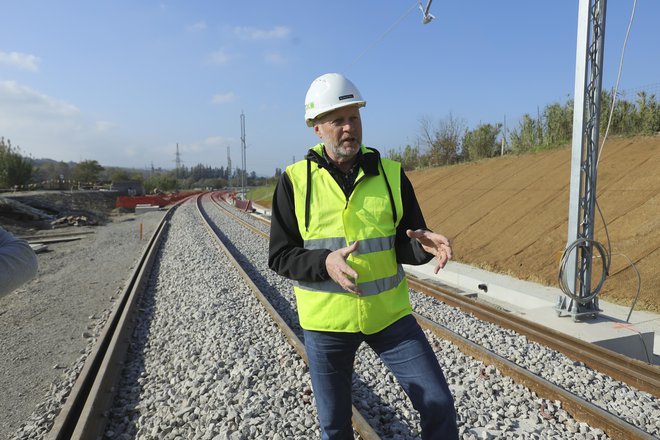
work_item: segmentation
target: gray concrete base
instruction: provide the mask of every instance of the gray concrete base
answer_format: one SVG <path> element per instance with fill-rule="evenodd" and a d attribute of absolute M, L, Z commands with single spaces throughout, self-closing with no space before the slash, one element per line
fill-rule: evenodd
<path fill-rule="evenodd" d="M 657 365 L 660 365 L 660 324 L 660 314 L 633 310 L 629 322 L 625 322 L 631 308 L 608 303 L 599 299 L 599 306 L 601 310 L 596 318 L 586 318 L 575 321 L 566 314 L 559 316 L 555 307 L 559 298 L 564 295 L 559 289 L 513 278 L 505 275 L 493 273 L 456 262 L 450 262 L 437 275 L 433 273 L 434 263 L 419 266 L 404 265 L 405 271 L 421 279 L 428 279 L 441 283 L 459 293 L 484 300 L 531 321 L 537 322 L 555 330 L 604 347 L 627 356 Z"/>

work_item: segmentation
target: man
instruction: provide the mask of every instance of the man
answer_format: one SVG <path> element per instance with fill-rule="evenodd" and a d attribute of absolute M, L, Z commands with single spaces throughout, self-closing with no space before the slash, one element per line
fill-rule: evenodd
<path fill-rule="evenodd" d="M 35 276 L 37 272 L 38 264 L 36 255 L 28 243 L 23 240 L 18 239 L 11 234 L 0 227 L 0 297 L 11 292 Z"/>
<path fill-rule="evenodd" d="M 438 362 L 423 332 L 412 315 L 406 278 L 401 264 L 423 264 L 437 257 L 436 274 L 452 256 L 451 245 L 445 236 L 428 231 L 411 184 L 398 163 L 381 157 L 376 150 L 363 146 L 360 110 L 366 103 L 353 83 L 340 74 L 331 73 L 320 76 L 312 82 L 305 99 L 307 125 L 312 128 L 322 142 L 311 148 L 304 160 L 289 166 L 279 180 L 273 199 L 269 256 L 269 267 L 281 275 L 294 280 L 299 320 L 302 328 L 323 439 L 352 439 L 351 412 L 351 384 L 355 353 L 362 341 L 370 345 L 396 377 L 420 414 L 423 439 L 453 439 L 458 437 L 453 400 Z"/>

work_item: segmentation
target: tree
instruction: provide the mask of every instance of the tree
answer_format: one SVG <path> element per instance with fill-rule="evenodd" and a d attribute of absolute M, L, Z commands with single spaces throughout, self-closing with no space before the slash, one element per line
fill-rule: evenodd
<path fill-rule="evenodd" d="M 69 180 L 71 177 L 71 169 L 66 162 L 47 161 L 42 163 L 37 166 L 34 174 L 36 181 L 50 181 Z"/>
<path fill-rule="evenodd" d="M 639 91 L 637 97 L 637 103 L 639 118 L 638 126 L 643 134 L 652 135 L 660 131 L 660 106 L 657 101 L 654 94 L 648 95 L 643 91 Z"/>
<path fill-rule="evenodd" d="M 156 191 L 170 191 L 176 189 L 177 182 L 174 176 L 174 171 L 169 173 L 156 174 L 147 178 L 144 182 L 144 188 L 147 193 L 152 193 Z"/>
<path fill-rule="evenodd" d="M 473 130 L 466 130 L 462 143 L 464 149 L 468 154 L 470 160 L 477 160 L 495 156 L 499 151 L 497 140 L 501 128 L 501 124 L 494 125 L 490 124 L 480 124 Z"/>
<path fill-rule="evenodd" d="M 95 160 L 87 160 L 79 163 L 74 167 L 73 172 L 74 179 L 78 180 L 78 181 L 91 183 L 97 181 L 99 173 L 105 169 Z"/>
<path fill-rule="evenodd" d="M 547 106 L 544 111 L 545 127 L 545 133 L 544 140 L 547 145 L 557 145 L 565 143 L 571 139 L 572 135 L 573 103 L 569 100 L 563 107 L 558 102 Z"/>
<path fill-rule="evenodd" d="M 514 153 L 523 153 L 531 150 L 538 145 L 536 137 L 537 129 L 535 120 L 531 118 L 529 114 L 524 114 L 521 121 L 519 123 L 519 130 L 513 129 L 510 136 L 510 141 L 511 147 Z"/>
<path fill-rule="evenodd" d="M 7 187 L 23 186 L 29 182 L 33 173 L 33 169 L 31 160 L 22 156 L 18 147 L 13 148 L 9 139 L 5 141 L 4 137 L 0 137 L 0 186 Z"/>
<path fill-rule="evenodd" d="M 115 170 L 111 175 L 110 177 L 111 181 L 115 182 L 126 181 L 132 180 L 131 177 L 127 171 L 123 170 Z"/>
<path fill-rule="evenodd" d="M 402 167 L 407 171 L 416 169 L 420 164 L 420 156 L 418 147 L 411 147 L 410 145 L 406 145 L 404 149 L 402 158 L 401 159 Z"/>
<path fill-rule="evenodd" d="M 451 112 L 449 115 L 439 121 L 434 127 L 429 118 L 425 117 L 420 120 L 420 143 L 424 144 L 428 147 L 427 158 L 427 165 L 432 166 L 449 165 L 457 162 L 461 156 L 461 138 L 465 128 L 465 123 L 462 119 L 454 117 Z"/>

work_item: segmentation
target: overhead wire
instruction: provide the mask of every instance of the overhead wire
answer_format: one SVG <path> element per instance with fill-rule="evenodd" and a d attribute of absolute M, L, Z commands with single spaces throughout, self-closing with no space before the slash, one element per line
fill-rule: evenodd
<path fill-rule="evenodd" d="M 616 99 L 618 92 L 618 88 L 619 86 L 627 43 L 635 15 L 637 0 L 634 0 L 633 3 L 631 15 L 624 40 L 620 58 L 620 60 L 617 77 L 614 90 L 612 96 L 612 100 L 608 122 L 597 158 L 596 164 L 596 168 L 598 168 L 603 148 L 608 135 L 612 120 L 614 110 L 616 103 Z"/>
<path fill-rule="evenodd" d="M 418 5 L 418 1 L 415 1 L 411 7 L 400 17 L 374 42 L 360 53 L 347 67 L 348 68 L 352 67 L 355 64 L 369 51 L 385 38 L 385 36 L 391 32 L 403 19 L 409 15 L 412 10 Z"/>
<path fill-rule="evenodd" d="M 631 14 L 628 25 L 622 48 L 616 82 L 612 95 L 612 101 L 609 114 L 608 121 L 601 145 L 597 156 L 596 169 L 598 168 L 606 140 L 608 136 L 616 104 L 616 100 L 618 95 L 618 91 L 627 43 L 635 16 L 637 0 L 633 1 Z M 639 271 L 629 257 L 622 253 L 618 254 L 625 257 L 637 275 L 637 291 L 632 303 L 626 319 L 628 323 L 641 291 L 641 277 Z M 608 255 L 607 274 L 609 274 L 609 269 L 611 262 L 612 252 L 612 248 L 607 226 L 601 209 L 596 199 L 596 204 L 604 226 L 608 245 Z"/>

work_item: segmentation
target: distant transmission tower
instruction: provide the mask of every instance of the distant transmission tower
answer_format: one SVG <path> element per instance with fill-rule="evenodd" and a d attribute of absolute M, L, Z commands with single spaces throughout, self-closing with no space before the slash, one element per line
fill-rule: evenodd
<path fill-rule="evenodd" d="M 245 198 L 246 190 L 245 192 L 246 176 L 246 153 L 245 130 L 245 116 L 242 111 L 240 118 L 241 122 L 241 131 L 242 153 L 242 165 L 241 182 L 242 192 L 243 198 Z"/>
<path fill-rule="evenodd" d="M 179 175 L 179 171 L 181 167 L 182 164 L 181 157 L 179 150 L 179 145 L 177 142 L 176 146 L 175 161 L 175 176 L 178 181 Z"/>
<path fill-rule="evenodd" d="M 230 146 L 227 146 L 227 168 L 228 184 L 231 188 L 232 172 L 232 164 L 230 154 Z"/>

